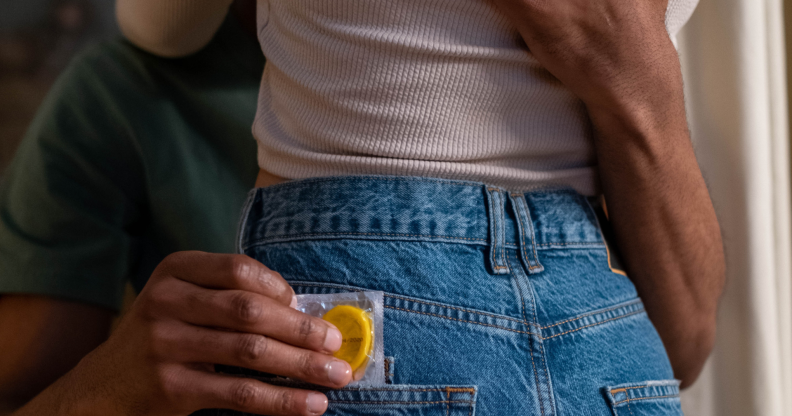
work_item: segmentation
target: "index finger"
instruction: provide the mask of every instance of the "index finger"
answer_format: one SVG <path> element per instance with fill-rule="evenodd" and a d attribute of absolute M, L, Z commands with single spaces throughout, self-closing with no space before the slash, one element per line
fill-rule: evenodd
<path fill-rule="evenodd" d="M 185 251 L 171 254 L 157 267 L 167 274 L 177 279 L 189 282 L 205 288 L 214 289 L 242 290 L 256 293 L 273 299 L 286 306 L 296 307 L 296 298 L 293 290 L 280 274 L 268 268 L 261 263 L 247 256 L 239 254 L 221 254 L 196 251 Z"/>

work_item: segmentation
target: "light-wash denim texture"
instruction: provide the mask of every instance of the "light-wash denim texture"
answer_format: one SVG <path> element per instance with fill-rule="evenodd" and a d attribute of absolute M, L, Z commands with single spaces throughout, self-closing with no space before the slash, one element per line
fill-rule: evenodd
<path fill-rule="evenodd" d="M 479 183 L 415 177 L 361 176 L 308 179 L 253 190 L 244 211 L 239 234 L 239 250 L 282 274 L 298 294 L 366 290 L 385 291 L 384 347 L 390 384 L 379 387 L 325 391 L 330 401 L 328 415 L 374 415 L 547 416 L 560 415 L 605 416 L 680 415 L 679 390 L 662 343 L 628 277 L 611 271 L 598 219 L 586 198 L 569 189 L 514 193 Z M 201 414 L 231 415 L 240 413 L 212 410 Z M 264 378 L 273 383 L 290 384 L 282 380 Z"/>

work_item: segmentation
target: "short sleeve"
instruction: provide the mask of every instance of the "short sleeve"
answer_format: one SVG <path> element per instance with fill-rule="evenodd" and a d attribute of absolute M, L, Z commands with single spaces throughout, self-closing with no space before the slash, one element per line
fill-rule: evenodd
<path fill-rule="evenodd" d="M 48 95 L 22 142 L 0 186 L 0 293 L 37 294 L 80 301 L 115 309 L 119 309 L 130 268 L 136 254 L 135 235 L 139 233 L 144 219 L 145 194 L 141 188 L 145 183 L 139 154 L 125 127 L 124 117 L 116 109 L 94 71 L 95 65 L 83 57 L 77 59 L 62 75 Z"/>

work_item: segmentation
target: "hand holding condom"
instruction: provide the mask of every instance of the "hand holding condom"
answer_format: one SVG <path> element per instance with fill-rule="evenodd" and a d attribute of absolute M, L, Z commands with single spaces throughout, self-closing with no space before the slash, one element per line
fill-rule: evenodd
<path fill-rule="evenodd" d="M 342 347 L 332 355 L 337 358 L 348 362 L 353 372 L 353 380 L 349 385 L 363 386 L 380 385 L 385 384 L 384 354 L 383 347 L 383 292 L 368 291 L 341 293 L 297 295 L 298 305 L 297 310 L 316 317 L 320 317 L 336 326 L 342 334 Z"/>

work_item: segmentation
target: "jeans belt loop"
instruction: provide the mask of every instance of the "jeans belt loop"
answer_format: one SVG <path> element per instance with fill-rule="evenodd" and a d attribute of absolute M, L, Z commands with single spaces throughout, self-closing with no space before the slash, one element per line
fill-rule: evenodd
<path fill-rule="evenodd" d="M 510 272 L 506 258 L 505 247 L 505 228 L 504 193 L 501 189 L 492 187 L 485 187 L 485 193 L 487 197 L 487 205 L 489 224 L 489 245 L 490 247 L 488 259 L 491 269 L 494 274 L 507 274 Z"/>
<path fill-rule="evenodd" d="M 517 219 L 517 226 L 520 239 L 519 256 L 528 272 L 530 274 L 542 272 L 544 269 L 538 258 L 536 246 L 535 232 L 533 223 L 524 193 L 510 193 L 509 197 L 514 214 Z"/>

